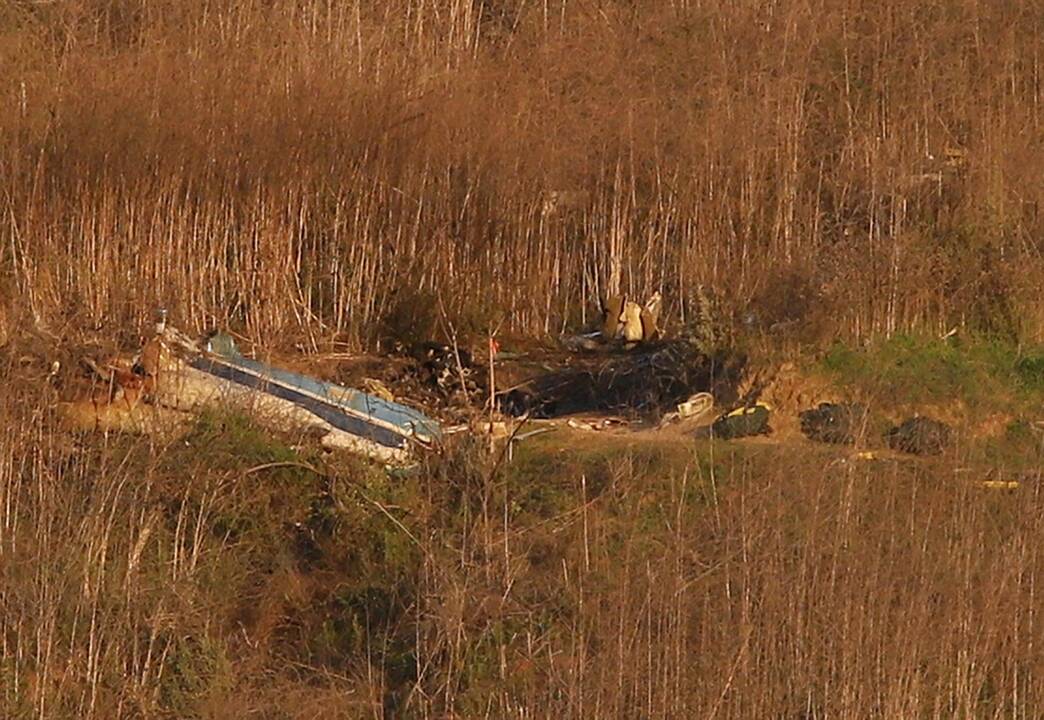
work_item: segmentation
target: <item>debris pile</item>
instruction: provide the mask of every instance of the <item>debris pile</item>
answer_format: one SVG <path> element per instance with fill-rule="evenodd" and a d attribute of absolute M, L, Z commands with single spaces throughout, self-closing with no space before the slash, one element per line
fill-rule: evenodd
<path fill-rule="evenodd" d="M 714 397 L 708 392 L 698 392 L 685 401 L 678 404 L 676 410 L 665 414 L 659 423 L 661 427 L 676 422 L 690 424 L 699 423 L 712 414 L 714 407 Z"/>
<path fill-rule="evenodd" d="M 662 301 L 661 293 L 655 292 L 642 307 L 625 296 L 615 296 L 607 299 L 603 304 L 603 326 L 601 334 L 603 340 L 621 340 L 630 344 L 656 340 L 660 334 L 658 325 Z"/>
<path fill-rule="evenodd" d="M 419 411 L 388 399 L 392 394 L 384 385 L 372 385 L 375 395 L 277 368 L 243 356 L 230 336 L 216 332 L 198 344 L 161 320 L 154 335 L 128 367 L 88 365 L 103 382 L 104 394 L 95 391 L 87 400 L 65 404 L 62 408 L 65 420 L 83 427 L 102 429 L 112 423 L 121 429 L 150 431 L 146 419 L 161 413 L 191 412 L 205 407 L 233 407 L 249 413 L 276 430 L 302 429 L 319 432 L 323 446 L 342 448 L 394 465 L 407 461 L 415 444 L 430 445 L 442 435 L 438 424 Z"/>
<path fill-rule="evenodd" d="M 906 420 L 899 425 L 894 427 L 887 433 L 886 438 L 888 444 L 892 449 L 918 455 L 939 455 L 952 444 L 952 429 L 946 423 L 919 415 Z"/>
<path fill-rule="evenodd" d="M 718 401 L 728 404 L 736 399 L 736 392 L 745 364 L 743 356 L 722 353 L 712 356 L 701 354 L 686 340 L 663 340 L 642 344 L 629 351 L 609 348 L 596 355 L 578 355 L 562 358 L 558 367 L 547 368 L 543 373 L 498 394 L 497 400 L 502 413 L 516 417 L 526 414 L 534 418 L 548 418 L 581 413 L 604 412 L 636 417 L 659 418 L 699 392 L 708 392 Z"/>
<path fill-rule="evenodd" d="M 763 403 L 755 403 L 750 405 L 744 405 L 721 415 L 709 426 L 698 429 L 693 435 L 698 438 L 731 439 L 767 435 L 772 432 L 769 421 L 771 408 Z"/>
<path fill-rule="evenodd" d="M 832 444 L 853 444 L 863 428 L 866 418 L 866 408 L 859 404 L 835 403 L 824 402 L 812 409 L 802 411 L 799 416 L 802 433 L 811 440 Z"/>
<path fill-rule="evenodd" d="M 229 335 L 215 331 L 198 343 L 169 326 L 161 313 L 153 336 L 132 361 L 118 362 L 82 361 L 94 380 L 88 399 L 63 405 L 64 416 L 76 426 L 151 432 L 160 423 L 177 424 L 195 409 L 219 404 L 243 409 L 277 430 L 295 428 L 316 431 L 325 447 L 341 447 L 391 463 L 405 461 L 414 446 L 429 446 L 445 435 L 464 430 L 498 438 L 510 436 L 510 417 L 549 419 L 569 416 L 568 427 L 596 431 L 647 420 L 661 428 L 672 423 L 696 436 L 726 440 L 770 434 L 772 409 L 760 399 L 766 383 L 760 375 L 745 381 L 746 357 L 722 345 L 711 305 L 702 293 L 697 322 L 679 337 L 663 338 L 659 322 L 662 299 L 658 291 L 642 306 L 620 295 L 604 301 L 601 329 L 556 346 L 519 341 L 529 352 L 502 352 L 492 336 L 475 345 L 423 341 L 390 357 L 340 357 L 343 364 L 320 371 L 320 377 L 301 374 L 246 358 Z M 801 431 L 810 440 L 832 444 L 853 444 L 865 431 L 869 413 L 862 404 L 824 402 L 798 413 Z M 913 417 L 886 433 L 887 444 L 894 449 L 920 455 L 940 454 L 953 441 L 950 427 L 931 418 Z"/>
<path fill-rule="evenodd" d="M 479 392 L 481 388 L 471 352 L 464 348 L 428 341 L 419 344 L 413 351 L 412 355 L 417 364 L 417 372 L 422 381 L 431 389 L 436 391 L 446 399 L 466 398 L 471 394 Z"/>

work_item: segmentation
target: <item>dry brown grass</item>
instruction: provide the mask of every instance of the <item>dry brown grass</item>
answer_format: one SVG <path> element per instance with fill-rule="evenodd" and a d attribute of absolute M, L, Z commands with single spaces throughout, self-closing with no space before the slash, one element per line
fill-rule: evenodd
<path fill-rule="evenodd" d="M 677 439 L 652 442 L 542 438 L 493 476 L 479 448 L 459 448 L 414 478 L 391 480 L 359 464 L 295 453 L 234 418 L 210 418 L 186 441 L 162 445 L 113 437 L 101 444 L 52 431 L 46 417 L 37 424 L 6 422 L 0 460 L 0 715 L 13 718 L 260 717 L 867 718 L 1036 717 L 1042 704 L 1038 578 L 1044 570 L 1041 486 L 1027 481 L 1017 490 L 983 489 L 960 452 L 932 461 L 849 461 L 832 449 L 755 444 L 692 447 Z M 6 405 L 5 418 L 24 420 L 33 408 Z"/>
<path fill-rule="evenodd" d="M 692 317 L 703 285 L 755 330 L 812 340 L 953 327 L 1041 339 L 1044 16 L 1039 2 L 945 3 L 450 0 L 264 3 L 253 0 L 7 0 L 0 5 L 0 333 L 8 391 L 0 402 L 0 716 L 14 718 L 284 717 L 1031 718 L 1043 712 L 1037 581 L 1044 511 L 1039 483 L 1000 493 L 970 483 L 962 450 L 932 463 L 843 463 L 835 455 L 766 447 L 691 456 L 689 448 L 590 448 L 579 460 L 545 445 L 495 474 L 478 450 L 457 452 L 413 479 L 392 481 L 368 468 L 298 453 L 228 419 L 183 441 L 80 440 L 55 428 L 52 392 L 24 346 L 26 327 L 59 338 L 98 332 L 122 345 L 152 305 L 165 304 L 183 326 L 226 325 L 270 346 L 311 350 L 373 345 L 386 327 L 422 316 L 477 330 L 506 317 L 504 330 L 541 334 L 579 325 L 600 293 L 663 291 L 673 323 Z M 258 471 L 259 464 L 313 462 L 320 474 L 293 465 Z"/>
<path fill-rule="evenodd" d="M 27 315 L 56 330 L 74 313 L 80 324 L 118 325 L 163 302 L 183 324 L 228 323 L 266 341 L 373 343 L 378 322 L 402 302 L 436 298 L 451 316 L 481 324 L 502 313 L 513 330 L 545 331 L 576 323 L 601 292 L 620 288 L 640 295 L 661 287 L 676 321 L 691 315 L 699 283 L 778 329 L 821 312 L 831 320 L 824 332 L 857 335 L 966 324 L 1039 333 L 1041 158 L 1041 12 L 1035 2 L 940 7 L 894 1 L 858 8 L 842 3 L 538 2 L 450 0 L 428 3 L 100 2 L 65 0 L 54 3 L 7 2 L 0 11 L 0 173 L 4 278 Z M 763 308 L 789 288 L 801 288 L 790 315 Z M 561 190 L 571 202 L 548 203 Z"/>

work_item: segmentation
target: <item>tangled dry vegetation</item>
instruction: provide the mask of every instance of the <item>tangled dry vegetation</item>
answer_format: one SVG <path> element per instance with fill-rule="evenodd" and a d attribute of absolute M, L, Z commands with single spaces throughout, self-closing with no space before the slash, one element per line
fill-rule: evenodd
<path fill-rule="evenodd" d="M 122 326 L 145 308 L 164 303 L 183 324 L 226 323 L 265 343 L 370 343 L 397 308 L 436 304 L 461 324 L 506 320 L 506 329 L 540 332 L 577 324 L 598 294 L 664 292 L 666 316 L 686 320 L 701 284 L 720 294 L 754 329 L 815 337 L 968 326 L 1002 332 L 1040 333 L 1042 119 L 1041 10 L 1037 2 L 948 6 L 896 1 L 856 7 L 838 1 L 745 3 L 570 1 L 309 2 L 65 0 L 52 3 L 12 2 L 0 8 L 0 171 L 5 283 L 32 320 L 60 332 L 70 327 Z"/>
<path fill-rule="evenodd" d="M 970 474 L 962 451 L 929 461 L 857 460 L 827 449 L 717 444 L 548 435 L 526 442 L 510 463 L 497 464 L 480 443 L 449 448 L 412 476 L 390 477 L 379 468 L 311 450 L 296 438 L 277 438 L 236 416 L 207 416 L 177 442 L 113 436 L 104 442 L 55 432 L 46 406 L 26 395 L 18 408 L 7 398 L 0 465 L 0 709 L 10 718 L 621 717 L 1032 717 L 1042 699 L 1037 579 L 1044 570 L 1041 484 L 1030 472 L 1016 489 L 986 489 Z"/>
<path fill-rule="evenodd" d="M 7 388 L 0 401 L 0 716 L 7 718 L 626 717 L 705 718 L 1038 717 L 1044 698 L 1037 572 L 1044 570 L 1039 438 L 1028 424 L 1013 424 L 1017 451 L 960 444 L 932 460 L 857 460 L 836 449 L 568 436 L 531 439 L 509 463 L 462 442 L 405 478 L 314 450 L 303 438 L 270 436 L 239 416 L 203 416 L 184 439 L 82 438 L 56 428 L 47 362 L 29 345 L 101 338 L 114 347 L 133 347 L 143 313 L 162 304 L 186 327 L 226 326 L 267 348 L 335 353 L 492 329 L 539 335 L 582 327 L 599 295 L 662 292 L 675 325 L 692 323 L 707 293 L 721 306 L 725 335 L 762 336 L 773 345 L 950 331 L 987 335 L 1009 348 L 1044 339 L 1040 301 L 1044 143 L 1041 3 L 782 2 L 451 0 L 263 3 L 250 0 L 17 0 L 0 4 L 0 364 Z M 843 378 L 874 374 L 880 391 L 924 388 L 915 358 L 884 374 L 837 348 L 824 361 Z M 938 386 L 976 395 L 978 375 L 932 344 Z M 1041 358 L 1012 357 L 998 377 L 1037 383 Z M 984 458 L 1018 486 L 984 489 L 975 470 Z"/>

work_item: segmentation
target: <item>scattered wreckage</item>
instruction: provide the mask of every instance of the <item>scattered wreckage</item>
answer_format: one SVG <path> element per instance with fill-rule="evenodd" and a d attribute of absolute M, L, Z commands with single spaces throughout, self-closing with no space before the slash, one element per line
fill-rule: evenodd
<path fill-rule="evenodd" d="M 953 431 L 948 425 L 938 420 L 918 415 L 907 419 L 887 432 L 885 436 L 887 443 L 892 449 L 916 455 L 941 455 L 953 442 Z"/>
<path fill-rule="evenodd" d="M 858 436 L 862 435 L 867 419 L 867 411 L 863 405 L 857 404 L 822 402 L 816 408 L 805 410 L 799 413 L 800 424 L 802 432 L 808 439 L 829 444 L 854 444 Z"/>
<path fill-rule="evenodd" d="M 759 402 L 743 405 L 720 415 L 710 425 L 702 426 L 695 431 L 694 435 L 699 438 L 710 438 L 727 440 L 771 434 L 772 430 L 769 424 L 771 409 L 767 404 Z"/>
<path fill-rule="evenodd" d="M 858 439 L 869 436 L 870 415 L 867 407 L 857 403 L 840 403 L 824 402 L 813 408 L 798 413 L 802 432 L 809 440 L 830 444 L 853 445 Z M 915 415 L 888 429 L 883 436 L 887 446 L 895 451 L 916 455 L 941 455 L 953 442 L 953 429 L 942 421 L 919 415 Z"/>
<path fill-rule="evenodd" d="M 725 353 L 705 355 L 682 337 L 642 344 L 631 350 L 608 348 L 599 354 L 585 353 L 572 355 L 559 362 L 545 364 L 532 374 L 498 391 L 497 403 L 501 411 L 508 416 L 547 419 L 579 414 L 604 413 L 656 420 L 671 412 L 691 412 L 700 408 L 678 408 L 699 393 L 710 393 L 714 401 L 726 405 L 738 400 L 737 389 L 746 363 L 742 356 Z"/>
<path fill-rule="evenodd" d="M 565 346 L 572 350 L 596 350 L 604 348 L 607 344 L 619 342 L 627 349 L 631 349 L 642 343 L 648 343 L 662 338 L 659 322 L 662 305 L 662 295 L 657 291 L 642 306 L 623 295 L 613 296 L 601 302 L 602 326 L 596 331 L 564 339 Z"/>
<path fill-rule="evenodd" d="M 93 368 L 107 383 L 105 395 L 84 402 L 64 404 L 64 417 L 74 425 L 104 429 L 111 426 L 149 432 L 167 423 L 175 423 L 188 412 L 217 407 L 234 408 L 252 414 L 265 423 L 282 431 L 296 428 L 318 431 L 323 447 L 341 448 L 390 464 L 407 463 L 415 446 L 429 447 L 441 438 L 441 425 L 420 411 L 380 396 L 277 368 L 241 355 L 230 335 L 214 332 L 200 344 L 160 319 L 155 336 L 146 342 L 130 367 Z"/>
<path fill-rule="evenodd" d="M 660 324 L 662 296 L 656 291 L 643 306 L 624 296 L 611 297 L 602 302 L 601 328 L 593 332 L 563 339 L 567 357 L 545 367 L 543 371 L 498 392 L 497 402 L 502 412 L 515 417 L 551 418 L 584 413 L 614 413 L 668 422 L 708 413 L 715 402 L 727 405 L 738 401 L 737 389 L 746 367 L 746 357 L 727 350 L 708 351 L 683 332 L 675 337 L 664 337 Z"/>
<path fill-rule="evenodd" d="M 602 330 L 582 337 L 586 342 L 533 358 L 515 355 L 514 367 L 497 365 L 496 377 L 508 386 L 495 389 L 491 370 L 500 347 L 489 337 L 489 368 L 482 368 L 464 348 L 424 342 L 406 359 L 381 358 L 377 362 L 411 368 L 413 390 L 428 388 L 422 400 L 409 393 L 415 403 L 437 413 L 446 425 L 424 412 L 397 401 L 388 386 L 376 378 L 358 378 L 359 390 L 283 369 L 243 356 L 230 335 L 216 331 L 198 342 L 168 324 L 162 313 L 152 336 L 130 363 L 103 365 L 84 360 L 103 387 L 88 400 L 61 404 L 65 421 L 77 428 L 151 433 L 184 425 L 194 412 L 210 408 L 232 408 L 248 413 L 275 430 L 304 430 L 314 434 L 325 448 L 340 448 L 392 465 L 408 464 L 418 448 L 430 448 L 462 430 L 510 441 L 545 431 L 546 427 L 515 437 L 525 421 L 562 419 L 574 430 L 604 430 L 636 421 L 661 428 L 671 425 L 691 436 L 724 440 L 771 434 L 771 407 L 759 399 L 759 384 L 741 397 L 739 390 L 746 368 L 746 357 L 726 350 L 711 351 L 689 336 L 663 338 L 658 324 L 661 298 L 657 292 L 643 307 L 620 296 L 603 303 Z M 809 440 L 849 446 L 866 435 L 867 409 L 859 404 L 824 403 L 799 413 L 801 431 Z M 922 455 L 940 454 L 952 441 L 949 426 L 919 416 L 903 423 L 886 434 L 886 443 L 895 450 Z M 386 377 L 399 391 L 404 377 Z M 476 425 L 476 415 L 487 419 Z"/>
<path fill-rule="evenodd" d="M 462 429 L 488 434 L 475 426 L 475 415 L 488 416 L 490 427 L 590 413 L 598 416 L 615 415 L 691 425 L 709 420 L 716 403 L 734 403 L 744 363 L 740 356 L 706 354 L 684 337 L 664 339 L 658 326 L 661 299 L 657 292 L 642 306 L 622 296 L 604 302 L 601 329 L 596 335 L 594 352 L 567 346 L 539 357 L 499 355 L 495 339 L 489 338 L 488 361 L 505 360 L 508 367 L 496 365 L 501 387 L 495 389 L 489 371 L 466 348 L 422 341 L 405 357 L 381 359 L 393 386 L 411 388 L 408 396 L 444 421 L 396 401 L 388 385 L 375 378 L 356 378 L 354 389 L 275 367 L 243 356 L 229 335 L 216 331 L 198 342 L 168 324 L 162 313 L 153 334 L 132 361 L 102 365 L 84 361 L 104 386 L 90 400 L 62 404 L 63 415 L 74 427 L 152 432 L 186 423 L 192 412 L 215 406 L 244 410 L 272 428 L 317 430 L 324 446 L 344 448 L 388 463 L 406 462 L 414 448 L 430 446 Z"/>

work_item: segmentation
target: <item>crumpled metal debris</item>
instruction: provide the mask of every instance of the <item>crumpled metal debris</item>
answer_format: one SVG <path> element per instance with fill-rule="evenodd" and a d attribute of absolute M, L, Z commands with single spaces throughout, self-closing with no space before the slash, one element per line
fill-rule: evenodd
<path fill-rule="evenodd" d="M 167 324 L 164 314 L 156 323 L 156 332 L 129 366 L 95 366 L 91 368 L 103 381 L 107 390 L 79 403 L 68 404 L 61 409 L 68 422 L 83 427 L 124 429 L 147 432 L 151 426 L 140 418 L 212 407 L 231 407 L 248 413 L 277 430 L 288 430 L 296 428 L 320 430 L 324 447 L 343 448 L 393 465 L 407 462 L 415 445 L 431 445 L 441 437 L 440 425 L 419 411 L 380 396 L 344 387 L 271 366 L 241 355 L 230 335 L 215 333 L 199 344 Z"/>
<path fill-rule="evenodd" d="M 652 341 L 660 336 L 658 324 L 662 303 L 662 295 L 656 291 L 642 307 L 625 296 L 614 296 L 607 299 L 602 308 L 603 316 L 602 339 L 607 340 L 622 340 L 627 343 L 635 343 Z"/>
<path fill-rule="evenodd" d="M 698 392 L 676 406 L 676 410 L 665 414 L 659 423 L 661 427 L 684 420 L 687 424 L 697 423 L 709 417 L 714 408 L 714 399 L 712 394 L 708 392 Z"/>
<path fill-rule="evenodd" d="M 624 426 L 628 423 L 623 418 L 602 418 L 591 420 L 573 418 L 569 418 L 566 423 L 568 427 L 575 429 L 587 431 L 600 431 L 609 429 L 615 426 Z"/>

